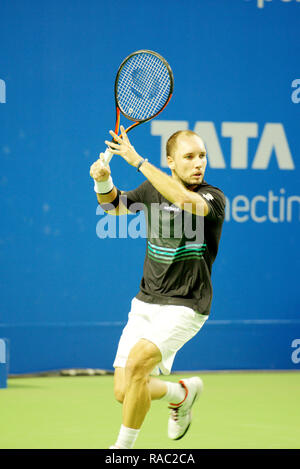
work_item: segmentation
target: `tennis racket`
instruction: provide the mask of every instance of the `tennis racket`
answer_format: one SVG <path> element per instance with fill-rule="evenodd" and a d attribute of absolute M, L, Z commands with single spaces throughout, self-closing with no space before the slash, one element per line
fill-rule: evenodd
<path fill-rule="evenodd" d="M 162 112 L 167 105 L 171 98 L 173 91 L 174 80 L 171 68 L 166 60 L 156 52 L 148 50 L 140 50 L 130 54 L 121 64 L 118 70 L 116 77 L 114 90 L 116 111 L 116 122 L 114 132 L 118 135 L 119 131 L 121 113 L 126 118 L 134 122 L 124 131 L 128 132 L 137 126 L 152 119 Z M 113 155 L 108 147 L 101 159 L 106 166 L 109 163 Z"/>

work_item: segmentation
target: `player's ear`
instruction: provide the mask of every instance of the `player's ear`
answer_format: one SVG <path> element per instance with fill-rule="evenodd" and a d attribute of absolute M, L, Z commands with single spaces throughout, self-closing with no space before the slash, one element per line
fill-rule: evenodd
<path fill-rule="evenodd" d="M 173 170 L 175 169 L 175 163 L 174 158 L 168 155 L 167 156 L 167 163 L 170 169 Z"/>

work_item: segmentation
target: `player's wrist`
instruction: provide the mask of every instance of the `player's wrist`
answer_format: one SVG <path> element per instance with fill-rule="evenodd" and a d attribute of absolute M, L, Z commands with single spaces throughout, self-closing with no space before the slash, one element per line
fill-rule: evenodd
<path fill-rule="evenodd" d="M 114 185 L 111 175 L 110 175 L 107 180 L 103 181 L 98 181 L 94 180 L 94 191 L 99 194 L 105 194 L 109 193 L 113 189 Z"/>
<path fill-rule="evenodd" d="M 138 172 L 140 172 L 140 169 L 142 165 L 146 162 L 148 162 L 148 159 L 146 158 L 141 158 L 138 162 L 136 166 Z"/>

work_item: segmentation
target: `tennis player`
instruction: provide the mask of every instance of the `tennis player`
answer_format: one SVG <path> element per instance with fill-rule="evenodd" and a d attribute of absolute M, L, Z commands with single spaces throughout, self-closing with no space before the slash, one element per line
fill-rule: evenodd
<path fill-rule="evenodd" d="M 113 153 L 117 154 L 146 177 L 146 181 L 134 190 L 122 192 L 114 186 L 109 166 L 104 166 L 100 158 L 91 166 L 90 171 L 98 201 L 105 211 L 113 215 L 120 215 L 144 209 L 147 222 L 147 245 L 143 275 L 138 294 L 132 300 L 128 321 L 121 335 L 114 363 L 114 391 L 116 399 L 123 404 L 122 424 L 117 439 L 111 448 L 129 449 L 133 447 L 152 400 L 161 399 L 169 403 L 170 413 L 168 424 L 168 436 L 176 441 L 186 434 L 191 422 L 191 409 L 201 393 L 203 384 L 199 377 L 183 378 L 177 383 L 162 381 L 155 376 L 161 374 L 169 375 L 177 351 L 201 329 L 209 315 L 212 298 L 211 273 L 213 263 L 216 257 L 224 219 L 225 199 L 223 191 L 203 181 L 207 162 L 205 145 L 199 135 L 191 131 L 178 131 L 170 137 L 167 143 L 167 160 L 171 176 L 162 171 L 138 154 L 131 144 L 122 126 L 120 137 L 110 130 L 114 142 L 105 141 Z"/>

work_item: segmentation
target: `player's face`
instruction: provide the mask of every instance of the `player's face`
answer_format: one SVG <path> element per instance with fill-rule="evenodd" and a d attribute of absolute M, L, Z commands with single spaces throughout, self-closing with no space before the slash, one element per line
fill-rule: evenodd
<path fill-rule="evenodd" d="M 174 177 L 179 178 L 185 185 L 190 186 L 201 184 L 203 180 L 206 167 L 207 164 L 206 151 L 204 144 L 201 138 L 195 135 L 191 136 L 184 136 L 178 137 L 172 158 L 168 156 L 168 163 Z"/>

